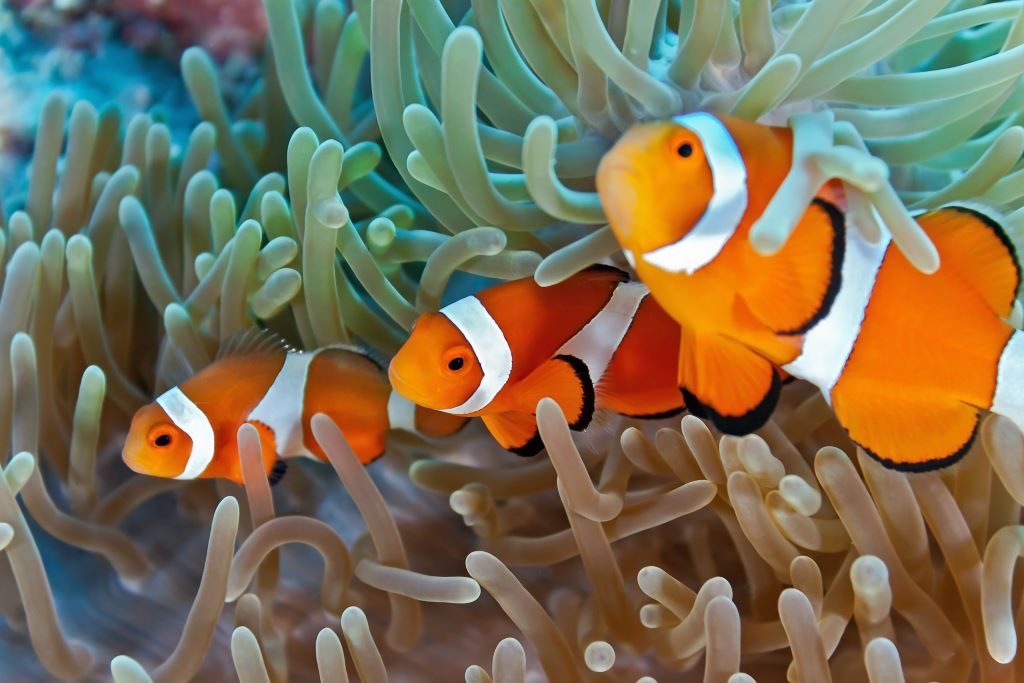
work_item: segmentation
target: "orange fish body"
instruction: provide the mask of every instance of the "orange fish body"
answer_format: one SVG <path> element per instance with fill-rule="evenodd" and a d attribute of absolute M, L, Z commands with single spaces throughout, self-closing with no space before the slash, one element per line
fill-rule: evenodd
<path fill-rule="evenodd" d="M 498 285 L 421 317 L 389 367 L 389 376 L 396 391 L 416 404 L 451 414 L 480 417 L 502 446 L 521 455 L 534 455 L 542 449 L 534 416 L 537 403 L 543 396 L 557 400 L 573 430 L 585 430 L 597 408 L 645 418 L 666 415 L 683 410 L 682 399 L 675 381 L 679 328 L 647 295 L 647 289 L 613 267 L 594 266 L 557 285 L 542 289 L 531 277 Z"/>
<path fill-rule="evenodd" d="M 931 469 L 957 460 L 972 442 L 980 409 L 993 409 L 1024 424 L 1024 396 L 1017 390 L 1024 367 L 1024 339 L 1007 323 L 1021 278 L 1013 247 L 992 212 L 976 206 L 948 206 L 917 217 L 938 250 L 943 266 L 931 276 L 917 271 L 887 237 L 873 245 L 845 224 L 841 189 L 830 184 L 822 188 L 783 248 L 770 257 L 755 253 L 747 236 L 787 174 L 792 156 L 790 131 L 701 113 L 634 127 L 609 151 L 598 170 L 598 190 L 615 234 L 642 281 L 683 330 L 678 374 L 689 408 L 712 419 L 725 433 L 747 433 L 765 423 L 778 399 L 781 370 L 817 384 L 856 443 L 890 467 L 909 470 Z"/>
<path fill-rule="evenodd" d="M 301 456 L 322 460 L 327 459 L 312 435 L 310 421 L 313 415 L 324 412 L 337 422 L 355 453 L 364 464 L 382 455 L 396 405 L 381 367 L 362 353 L 346 347 L 329 347 L 305 353 L 255 344 L 261 348 L 244 349 L 220 359 L 136 412 L 123 451 L 123 459 L 133 471 L 154 476 L 189 480 L 199 478 L 222 478 L 242 483 L 241 465 L 237 448 L 237 431 L 245 422 L 255 426 L 261 440 L 264 468 L 274 483 L 284 472 L 283 459 Z M 446 419 L 437 429 L 447 428 L 451 421 Z"/>

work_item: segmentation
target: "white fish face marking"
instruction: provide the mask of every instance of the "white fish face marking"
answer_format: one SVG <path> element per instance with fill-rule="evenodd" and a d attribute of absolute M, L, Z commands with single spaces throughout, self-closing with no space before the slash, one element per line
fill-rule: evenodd
<path fill-rule="evenodd" d="M 396 391 L 392 391 L 389 397 L 387 408 L 390 428 L 400 430 L 417 433 L 415 421 L 416 415 L 416 404 L 402 396 Z"/>
<path fill-rule="evenodd" d="M 643 261 L 667 272 L 692 274 L 715 259 L 735 232 L 748 206 L 747 173 L 745 163 L 733 138 L 722 122 L 712 115 L 702 112 L 675 117 L 672 121 L 694 132 L 701 142 L 712 174 L 713 193 L 705 212 L 695 226 L 678 241 L 643 254 Z"/>
<path fill-rule="evenodd" d="M 215 455 L 215 437 L 213 428 L 207 416 L 177 387 L 173 387 L 156 399 L 156 403 L 160 406 L 176 426 L 188 435 L 192 442 L 192 446 L 187 463 L 181 474 L 173 478 L 180 480 L 192 480 L 201 475 L 209 465 Z"/>
<path fill-rule="evenodd" d="M 464 415 L 481 410 L 489 404 L 506 384 L 512 369 L 512 353 L 503 332 L 480 301 L 474 295 L 459 300 L 441 309 L 440 313 L 449 319 L 464 336 L 477 358 L 483 375 L 480 383 L 472 395 L 462 405 L 442 410 L 448 414 Z"/>

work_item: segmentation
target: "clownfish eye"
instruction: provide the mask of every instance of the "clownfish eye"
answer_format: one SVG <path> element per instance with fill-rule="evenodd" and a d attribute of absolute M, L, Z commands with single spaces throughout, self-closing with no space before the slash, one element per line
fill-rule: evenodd
<path fill-rule="evenodd" d="M 457 373 L 468 367 L 471 363 L 472 353 L 471 349 L 464 345 L 456 345 L 447 349 L 441 356 L 440 361 L 444 366 L 448 372 Z"/>
<path fill-rule="evenodd" d="M 681 157 L 686 158 L 691 156 L 693 151 L 691 144 L 687 143 L 682 143 L 677 149 L 677 154 Z"/>
<path fill-rule="evenodd" d="M 154 430 L 150 435 L 149 439 L 152 446 L 159 448 L 164 448 L 169 446 L 172 444 L 173 438 L 171 431 L 166 427 L 161 427 Z"/>

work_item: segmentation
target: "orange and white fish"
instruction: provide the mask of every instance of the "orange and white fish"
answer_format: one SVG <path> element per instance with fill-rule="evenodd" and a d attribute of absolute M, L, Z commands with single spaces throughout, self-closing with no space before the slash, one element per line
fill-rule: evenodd
<path fill-rule="evenodd" d="M 746 433 L 766 421 L 779 395 L 779 367 L 818 386 L 853 440 L 885 465 L 900 470 L 929 470 L 953 463 L 966 452 L 976 433 L 979 410 L 993 410 L 1024 426 L 1024 335 L 1008 323 L 1022 278 L 1015 251 L 994 211 L 972 204 L 946 206 L 915 217 L 938 250 L 942 266 L 930 276 L 914 268 L 887 235 L 875 244 L 845 225 L 841 187 L 834 183 L 822 187 L 782 249 L 770 257 L 755 253 L 748 238 L 751 225 L 761 215 L 788 172 L 793 152 L 790 130 L 696 112 L 664 122 L 639 124 L 627 132 L 601 161 L 597 179 L 598 192 L 616 236 L 640 278 L 682 328 L 679 374 L 691 411 L 701 410 L 725 433 Z"/>
<path fill-rule="evenodd" d="M 647 289 L 619 270 L 608 266 L 594 266 L 558 284 L 542 289 L 532 277 L 500 284 L 418 318 L 409 338 L 390 363 L 389 376 L 395 391 L 417 404 L 453 415 L 479 416 L 497 441 L 505 448 L 523 456 L 534 455 L 544 448 L 536 427 L 535 408 L 541 398 L 550 397 L 559 404 L 572 429 L 580 431 L 588 427 L 597 408 L 638 417 L 664 417 L 683 410 L 683 400 L 675 381 L 679 328 L 647 295 Z"/>
<path fill-rule="evenodd" d="M 244 422 L 255 426 L 260 437 L 265 471 L 273 484 L 285 474 L 285 458 L 301 456 L 327 460 L 311 433 L 310 420 L 317 413 L 325 413 L 337 422 L 352 449 L 363 463 L 369 463 L 384 453 L 387 432 L 391 426 L 419 430 L 434 437 L 456 432 L 465 420 L 420 409 L 392 394 L 381 365 L 363 353 L 350 347 L 330 347 L 308 352 L 292 351 L 269 334 L 247 333 L 206 368 L 135 413 L 123 450 L 123 460 L 134 472 L 173 479 L 222 478 L 242 483 L 241 465 L 237 448 L 237 431 Z"/>

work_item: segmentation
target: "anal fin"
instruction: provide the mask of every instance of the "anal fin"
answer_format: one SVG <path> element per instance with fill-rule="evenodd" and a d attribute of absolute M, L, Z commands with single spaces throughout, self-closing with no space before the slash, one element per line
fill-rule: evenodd
<path fill-rule="evenodd" d="M 687 408 L 696 416 L 711 420 L 719 430 L 727 434 L 742 435 L 750 433 L 762 426 L 772 414 L 779 398 L 782 382 L 779 370 L 769 361 L 739 342 L 720 335 L 697 333 L 684 328 L 680 347 L 679 380 Z"/>
<path fill-rule="evenodd" d="M 502 447 L 518 455 L 526 457 L 533 456 L 543 450 L 544 446 L 539 434 L 535 416 L 526 412 L 503 412 L 493 414 L 483 415 L 481 418 L 487 428 Z"/>

